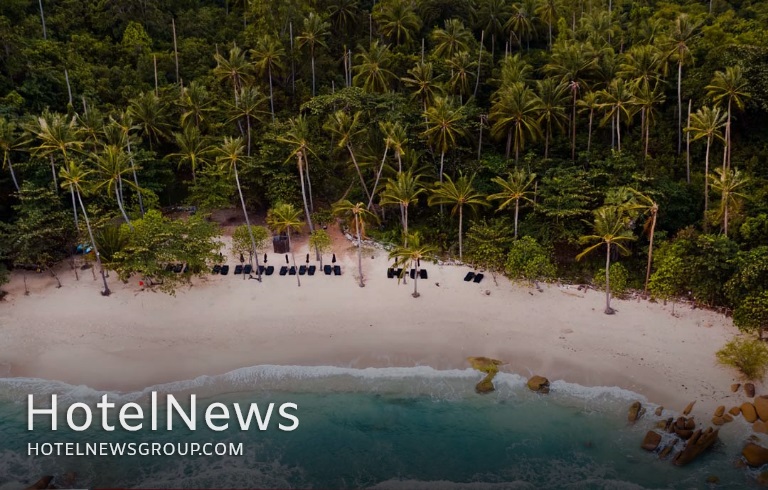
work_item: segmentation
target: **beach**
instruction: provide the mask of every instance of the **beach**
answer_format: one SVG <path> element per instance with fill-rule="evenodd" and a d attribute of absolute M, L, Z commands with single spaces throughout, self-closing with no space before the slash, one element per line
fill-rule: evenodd
<path fill-rule="evenodd" d="M 418 282 L 420 298 L 412 298 L 413 284 L 387 278 L 388 257 L 382 249 L 363 248 L 364 289 L 358 286 L 356 248 L 337 232 L 333 244 L 343 276 L 302 276 L 299 288 L 295 276 L 264 276 L 262 283 L 239 275 L 210 275 L 178 290 L 174 296 L 142 289 L 137 278 L 123 284 L 111 275 L 112 296 L 100 297 L 100 284 L 89 271 L 81 271 L 79 282 L 67 268 L 61 271 L 62 288 L 47 274 L 27 273 L 30 292 L 26 297 L 19 272 L 5 288 L 9 293 L 0 305 L 0 377 L 23 377 L 56 380 L 101 390 L 124 391 L 206 375 L 218 375 L 243 367 L 263 365 L 335 366 L 356 368 L 430 366 L 437 369 L 468 368 L 468 356 L 485 356 L 503 360 L 502 371 L 528 377 L 535 374 L 586 386 L 615 386 L 636 392 L 653 402 L 679 412 L 694 399 L 702 420 L 707 420 L 716 406 L 740 404 L 744 395 L 730 392 L 730 384 L 738 381 L 738 372 L 716 364 L 715 352 L 737 332 L 730 319 L 713 312 L 679 305 L 672 316 L 672 306 L 640 300 L 614 300 L 615 316 L 604 315 L 604 292 L 554 284 L 542 284 L 542 291 L 487 274 L 480 284 L 462 281 L 470 267 L 425 263 L 430 278 Z M 300 238 L 295 243 L 297 265 L 305 262 L 306 245 Z M 284 266 L 284 256 L 270 252 L 268 265 Z"/>

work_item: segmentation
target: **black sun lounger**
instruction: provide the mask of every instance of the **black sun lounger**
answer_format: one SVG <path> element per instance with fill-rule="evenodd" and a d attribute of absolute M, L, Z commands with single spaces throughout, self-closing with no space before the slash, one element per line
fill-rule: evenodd
<path fill-rule="evenodd" d="M 272 275 L 274 272 L 274 266 L 269 266 L 264 269 L 264 274 L 268 276 Z"/>
<path fill-rule="evenodd" d="M 415 269 L 410 269 L 409 274 L 410 278 L 413 279 L 415 278 Z"/>
<path fill-rule="evenodd" d="M 236 265 L 234 269 L 234 274 L 237 275 L 242 274 L 243 272 L 243 265 Z"/>
<path fill-rule="evenodd" d="M 260 274 L 264 274 L 267 268 L 263 265 L 259 265 L 258 268 Z M 270 267 L 272 267 L 271 265 Z"/>
<path fill-rule="evenodd" d="M 470 271 L 469 273 L 468 271 L 464 278 L 464 281 L 468 282 L 472 281 L 475 277 L 476 274 L 474 272 Z"/>
<path fill-rule="evenodd" d="M 299 268 L 299 275 L 305 275 L 307 271 L 307 266 L 305 265 L 301 265 Z"/>
<path fill-rule="evenodd" d="M 219 274 L 221 269 L 221 265 L 217 265 L 219 264 L 213 266 L 212 273 L 215 274 Z"/>
<path fill-rule="evenodd" d="M 189 265 L 190 264 L 185 264 L 182 272 L 186 274 L 187 273 L 188 273 L 190 268 Z"/>
<path fill-rule="evenodd" d="M 334 274 L 338 276 L 342 275 L 341 267 L 339 265 L 335 265 L 333 268 L 333 270 Z"/>
<path fill-rule="evenodd" d="M 325 265 L 323 268 L 324 273 L 327 275 L 331 275 L 332 273 L 332 266 L 330 265 Z"/>
<path fill-rule="evenodd" d="M 403 270 L 402 268 L 398 268 L 393 270 L 394 276 L 400 278 L 402 275 Z"/>
<path fill-rule="evenodd" d="M 420 279 L 428 279 L 428 274 L 426 269 L 422 269 L 419 271 L 419 275 Z"/>
<path fill-rule="evenodd" d="M 307 270 L 307 272 L 309 276 L 313 276 L 315 273 L 317 269 L 318 268 L 314 265 L 310 265 Z"/>
<path fill-rule="evenodd" d="M 230 265 L 225 265 L 221 267 L 221 272 L 220 270 L 221 275 L 228 275 L 230 267 L 228 266 Z"/>
<path fill-rule="evenodd" d="M 246 264 L 243 269 L 243 274 L 251 274 L 251 273 L 253 269 L 251 264 Z"/>
<path fill-rule="evenodd" d="M 389 279 L 393 278 L 395 274 L 394 273 L 394 269 L 392 268 L 388 268 L 387 271 L 387 278 Z"/>
<path fill-rule="evenodd" d="M 484 274 L 480 273 L 478 273 L 475 277 L 473 281 L 475 283 L 480 283 L 484 277 Z"/>
<path fill-rule="evenodd" d="M 288 267 L 286 266 L 281 266 L 279 273 L 280 276 L 285 276 L 288 272 Z"/>
<path fill-rule="evenodd" d="M 166 273 L 167 272 L 170 272 L 174 271 L 174 264 L 167 264 L 165 268 Z"/>
<path fill-rule="evenodd" d="M 289 269 L 289 275 L 296 275 L 296 268 L 295 266 L 291 266 Z"/>
<path fill-rule="evenodd" d="M 173 270 L 176 273 L 180 273 L 183 271 L 184 265 L 180 263 L 174 265 Z"/>

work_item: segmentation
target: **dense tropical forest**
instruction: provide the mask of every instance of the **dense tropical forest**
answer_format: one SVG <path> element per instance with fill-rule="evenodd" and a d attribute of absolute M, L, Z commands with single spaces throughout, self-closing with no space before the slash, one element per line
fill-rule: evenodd
<path fill-rule="evenodd" d="M 153 0 L 4 0 L 0 6 L 0 218 L 3 279 L 9 269 L 33 266 L 46 271 L 62 260 L 75 264 L 76 250 L 96 246 L 100 265 L 121 275 L 161 275 L 164 262 L 186 262 L 191 274 L 204 273 L 220 251 L 210 243 L 218 232 L 205 213 L 235 206 L 253 221 L 264 215 L 272 232 L 309 232 L 317 249 L 329 247 L 317 224 L 329 223 L 334 215 L 351 217 L 350 230 L 393 245 L 397 257 L 451 257 L 525 280 L 565 279 L 612 287 L 617 295 L 631 287 L 663 300 L 679 298 L 732 311 L 738 326 L 755 332 L 768 325 L 768 101 L 768 1 L 484 0 Z M 247 252 L 265 244 L 264 231 L 247 225 L 239 240 Z M 191 219 L 177 220 L 161 212 L 184 206 L 198 210 Z"/>

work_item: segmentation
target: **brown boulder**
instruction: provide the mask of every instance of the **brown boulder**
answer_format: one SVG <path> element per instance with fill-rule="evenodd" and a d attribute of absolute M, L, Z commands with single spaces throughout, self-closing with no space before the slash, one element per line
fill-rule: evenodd
<path fill-rule="evenodd" d="M 725 406 L 722 406 L 722 405 L 718 407 L 717 408 L 714 413 L 714 416 L 719 417 L 723 416 L 723 415 L 725 412 Z"/>
<path fill-rule="evenodd" d="M 768 463 L 768 449 L 750 442 L 746 444 L 742 451 L 742 455 L 750 467 L 759 467 Z"/>
<path fill-rule="evenodd" d="M 676 419 L 675 424 L 675 428 L 680 429 L 682 430 L 686 428 L 686 418 L 681 416 Z"/>
<path fill-rule="evenodd" d="M 728 413 L 726 413 L 723 415 L 723 419 L 724 419 L 726 423 L 732 422 L 734 419 L 732 415 Z"/>
<path fill-rule="evenodd" d="M 736 416 L 740 415 L 741 411 L 740 407 L 734 406 L 729 411 L 730 414 L 734 416 Z"/>
<path fill-rule="evenodd" d="M 721 416 L 716 416 L 712 418 L 712 423 L 717 426 L 720 426 L 725 424 L 725 421 L 723 417 Z"/>
<path fill-rule="evenodd" d="M 760 420 L 758 420 L 754 422 L 752 427 L 754 432 L 762 433 L 764 434 L 768 434 L 768 423 L 765 422 Z"/>
<path fill-rule="evenodd" d="M 657 416 L 661 416 L 663 412 L 664 407 L 663 406 L 659 406 L 655 411 L 655 415 Z"/>
<path fill-rule="evenodd" d="M 742 415 L 747 422 L 752 423 L 756 421 L 758 417 L 757 418 L 757 413 L 753 404 L 748 402 L 741 405 L 741 411 Z"/>
<path fill-rule="evenodd" d="M 768 397 L 764 396 L 760 396 L 755 398 L 753 403 L 755 407 L 758 417 L 759 418 L 764 421 L 768 421 Z"/>
<path fill-rule="evenodd" d="M 687 430 L 691 430 L 695 429 L 696 425 L 695 418 L 693 417 L 689 417 L 685 422 L 685 427 L 683 427 Z"/>
<path fill-rule="evenodd" d="M 744 385 L 744 389 L 746 396 L 750 397 L 750 398 L 755 396 L 755 387 L 753 383 L 747 383 Z"/>
<path fill-rule="evenodd" d="M 675 434 L 682 439 L 686 440 L 690 438 L 691 438 L 694 433 L 695 432 L 691 430 L 681 429 L 674 428 L 676 429 L 674 430 Z"/>
<path fill-rule="evenodd" d="M 692 410 L 694 405 L 695 405 L 695 401 L 691 401 L 686 407 L 683 412 L 683 415 L 687 415 L 686 416 L 690 414 Z"/>
<path fill-rule="evenodd" d="M 493 392 L 495 389 L 492 380 L 494 377 L 495 373 L 492 373 L 485 376 L 481 381 L 476 384 L 475 389 L 476 393 L 481 394 L 485 394 Z"/>
<path fill-rule="evenodd" d="M 678 466 L 682 466 L 691 462 L 708 449 L 718 440 L 718 434 L 719 430 L 715 430 L 709 428 L 705 431 L 697 430 L 688 441 L 684 449 L 674 457 L 673 464 Z"/>
<path fill-rule="evenodd" d="M 639 401 L 634 401 L 630 407 L 628 413 L 628 421 L 633 422 L 637 421 L 645 412 L 645 410 Z"/>
<path fill-rule="evenodd" d="M 735 393 L 736 392 L 738 391 L 741 386 L 741 384 L 739 383 L 735 383 L 731 385 L 731 391 Z"/>
<path fill-rule="evenodd" d="M 528 388 L 535 392 L 544 394 L 549 393 L 550 387 L 550 383 L 548 379 L 541 376 L 535 375 L 528 380 L 527 384 Z"/>
<path fill-rule="evenodd" d="M 659 445 L 662 439 L 661 435 L 653 431 L 648 431 L 642 442 L 641 447 L 648 451 L 655 451 Z"/>
<path fill-rule="evenodd" d="M 768 486 L 768 471 L 763 471 L 758 475 L 756 479 L 757 483 L 761 486 Z"/>
<path fill-rule="evenodd" d="M 675 439 L 667 446 L 666 446 L 661 450 L 659 454 L 659 458 L 662 459 L 666 458 L 672 451 L 677 443 L 677 439 Z"/>

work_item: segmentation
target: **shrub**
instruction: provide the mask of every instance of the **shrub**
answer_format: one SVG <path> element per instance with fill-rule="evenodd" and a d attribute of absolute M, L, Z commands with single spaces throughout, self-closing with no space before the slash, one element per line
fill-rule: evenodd
<path fill-rule="evenodd" d="M 768 290 L 764 290 L 747 296 L 734 310 L 733 320 L 735 325 L 741 330 L 747 332 L 756 332 L 762 338 L 763 329 L 768 328 Z"/>
<path fill-rule="evenodd" d="M 727 343 L 723 348 L 716 353 L 717 360 L 722 364 L 736 368 L 749 380 L 762 380 L 766 369 L 768 366 L 768 346 L 763 342 L 758 340 L 745 338 L 735 338 Z"/>
<path fill-rule="evenodd" d="M 506 260 L 506 273 L 510 278 L 517 279 L 524 279 L 530 281 L 534 281 L 550 279 L 556 276 L 556 270 L 551 260 L 551 256 L 550 252 L 531 237 L 525 236 L 513 242 Z"/>
<path fill-rule="evenodd" d="M 629 278 L 629 274 L 626 268 L 621 263 L 615 262 L 610 265 L 610 284 L 611 294 L 615 297 L 623 297 L 628 288 Z M 597 273 L 594 279 L 595 286 L 599 288 L 605 288 L 605 269 L 601 268 Z"/>

